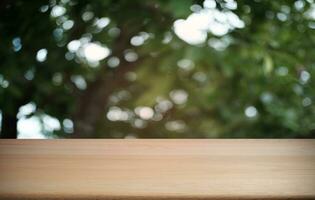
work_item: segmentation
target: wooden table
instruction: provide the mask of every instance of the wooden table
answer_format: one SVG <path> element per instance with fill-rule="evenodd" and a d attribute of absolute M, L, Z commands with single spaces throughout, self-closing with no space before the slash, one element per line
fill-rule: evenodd
<path fill-rule="evenodd" d="M 0 199 L 135 199 L 253 199 L 315 199 L 315 140 L 222 140 L 218 139 L 210 140 L 173 140 L 104 140 L 79 139 L 75 140 L 0 140 Z"/>

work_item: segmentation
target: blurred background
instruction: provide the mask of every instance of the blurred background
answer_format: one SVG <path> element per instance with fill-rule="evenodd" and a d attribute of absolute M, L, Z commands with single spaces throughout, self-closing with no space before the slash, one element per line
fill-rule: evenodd
<path fill-rule="evenodd" d="M 207 0 L 203 1 L 189 0 L 100 0 L 89 1 L 79 0 L 43 1 L 1 0 L 0 5 L 0 117 L 2 138 L 185 138 L 315 138 L 315 91 L 314 87 L 315 63 L 315 4 L 313 0 L 280 0 L 276 1 L 244 0 Z"/>

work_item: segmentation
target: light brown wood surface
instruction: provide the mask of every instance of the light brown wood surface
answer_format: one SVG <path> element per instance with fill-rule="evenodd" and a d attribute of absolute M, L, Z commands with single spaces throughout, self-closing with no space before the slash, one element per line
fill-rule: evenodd
<path fill-rule="evenodd" d="M 103 140 L 84 140 L 0 140 L 0 199 L 315 199 L 315 140 L 198 140 Z"/>

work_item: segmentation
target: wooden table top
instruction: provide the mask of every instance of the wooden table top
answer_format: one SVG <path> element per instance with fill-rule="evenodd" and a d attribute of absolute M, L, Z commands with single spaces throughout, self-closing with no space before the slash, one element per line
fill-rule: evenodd
<path fill-rule="evenodd" d="M 0 140 L 0 199 L 158 199 L 311 199 L 315 199 L 315 140 L 291 140 L 213 139 L 198 139 L 184 140 L 178 139 L 130 140 L 75 139 L 77 140 Z"/>

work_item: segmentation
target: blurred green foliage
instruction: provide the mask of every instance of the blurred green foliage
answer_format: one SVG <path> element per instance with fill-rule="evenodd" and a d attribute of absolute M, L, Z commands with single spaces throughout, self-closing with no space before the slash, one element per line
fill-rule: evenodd
<path fill-rule="evenodd" d="M 286 138 L 315 137 L 315 91 L 314 86 L 315 64 L 315 4 L 310 0 L 275 1 L 243 0 L 235 2 L 228 0 L 207 1 L 145 0 L 137 1 L 121 0 L 117 1 L 105 0 L 86 1 L 82 0 L 40 1 L 5 1 L 0 2 L 0 108 L 2 115 L 2 133 L 13 131 L 4 124 L 17 115 L 21 106 L 31 103 L 37 107 L 23 118 L 37 117 L 41 119 L 46 115 L 56 118 L 60 124 L 60 128 L 41 130 L 49 137 L 91 137 L 120 138 L 127 137 L 156 138 L 196 138 L 241 137 L 260 138 L 273 137 Z M 179 19 L 186 19 L 194 13 L 200 13 L 207 9 L 218 14 L 234 12 L 245 25 L 231 28 L 224 34 L 219 34 L 214 31 L 202 30 L 207 35 L 205 41 L 197 44 L 190 44 L 175 33 L 174 22 Z M 91 53 L 97 61 L 89 60 L 87 49 L 88 44 L 98 45 L 100 53 L 92 49 Z M 192 38 L 192 30 L 186 29 L 186 37 Z"/>

